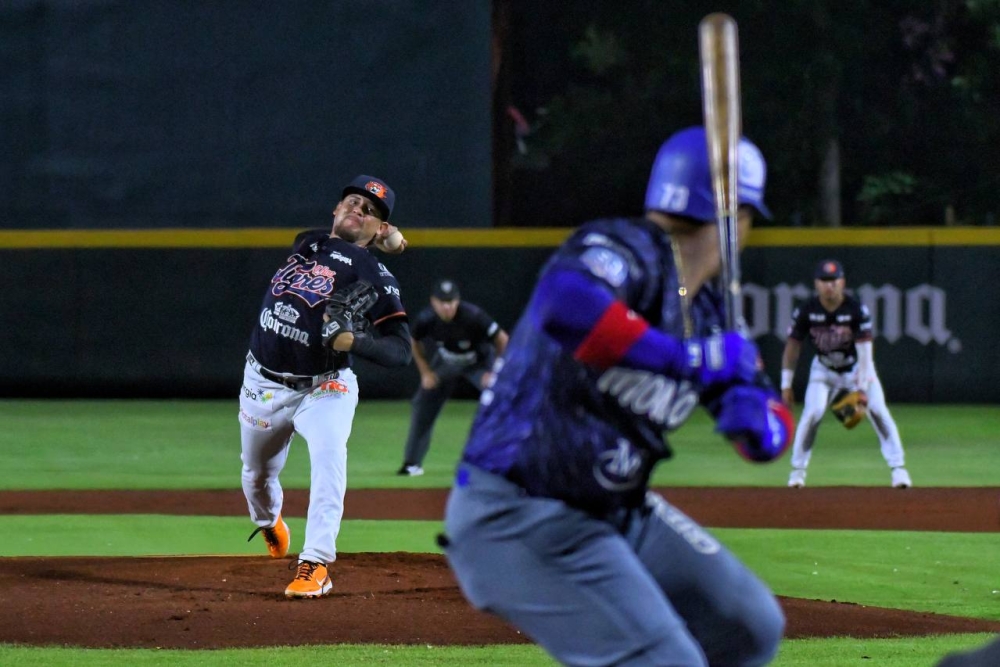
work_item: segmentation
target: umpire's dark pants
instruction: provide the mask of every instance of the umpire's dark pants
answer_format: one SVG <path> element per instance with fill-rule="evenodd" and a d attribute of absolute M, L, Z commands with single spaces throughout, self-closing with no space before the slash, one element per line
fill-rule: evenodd
<path fill-rule="evenodd" d="M 475 387 L 477 391 L 481 389 L 482 376 L 489 370 L 491 360 L 470 366 L 457 366 L 443 361 L 438 358 L 432 362 L 432 368 L 439 378 L 439 384 L 433 389 L 428 390 L 420 386 L 412 400 L 411 420 L 409 432 L 404 452 L 404 466 L 413 465 L 421 466 L 429 449 L 434 425 L 445 403 L 453 392 L 459 380 L 463 378 Z"/>

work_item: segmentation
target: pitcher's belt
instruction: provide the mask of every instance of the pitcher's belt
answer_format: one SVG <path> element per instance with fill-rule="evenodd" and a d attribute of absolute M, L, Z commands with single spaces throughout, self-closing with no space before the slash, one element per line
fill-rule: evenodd
<path fill-rule="evenodd" d="M 326 380 L 336 378 L 339 372 L 333 371 L 313 376 L 277 373 L 261 365 L 249 351 L 246 358 L 248 364 L 263 377 L 273 382 L 280 384 L 297 391 L 307 389 L 317 385 Z"/>

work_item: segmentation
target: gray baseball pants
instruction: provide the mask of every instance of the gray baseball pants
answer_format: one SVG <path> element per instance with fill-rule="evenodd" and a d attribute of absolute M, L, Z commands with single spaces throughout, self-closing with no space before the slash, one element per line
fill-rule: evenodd
<path fill-rule="evenodd" d="M 529 496 L 506 479 L 463 464 L 447 502 L 445 524 L 449 542 L 445 553 L 464 594 L 476 608 L 492 612 L 519 628 L 564 665 L 593 665 L 699 667 L 718 665 L 752 667 L 769 663 L 776 654 L 784 628 L 784 613 L 767 586 L 705 530 L 658 495 L 648 492 L 645 504 L 612 521 L 599 519 L 557 500 Z"/>

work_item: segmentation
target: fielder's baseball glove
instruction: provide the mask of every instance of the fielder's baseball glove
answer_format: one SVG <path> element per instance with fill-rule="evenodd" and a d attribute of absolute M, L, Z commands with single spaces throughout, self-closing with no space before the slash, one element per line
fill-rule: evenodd
<path fill-rule="evenodd" d="M 836 418 L 848 429 L 852 429 L 866 416 L 867 404 L 867 395 L 861 390 L 850 391 L 841 388 L 834 396 L 831 405 L 831 409 Z"/>
<path fill-rule="evenodd" d="M 329 346 L 333 340 L 343 333 L 348 332 L 353 332 L 359 329 L 357 322 L 363 319 L 363 315 L 375 304 L 378 298 L 378 291 L 370 282 L 359 280 L 336 291 L 330 298 L 326 306 L 325 312 L 327 319 L 321 331 L 322 338 L 324 345 Z"/>

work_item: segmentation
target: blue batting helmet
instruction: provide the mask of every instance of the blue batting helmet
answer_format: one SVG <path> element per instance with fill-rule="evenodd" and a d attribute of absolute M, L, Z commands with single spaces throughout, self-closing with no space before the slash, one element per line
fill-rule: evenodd
<path fill-rule="evenodd" d="M 697 126 L 678 131 L 663 143 L 653 164 L 645 198 L 645 209 L 684 216 L 703 221 L 714 221 L 715 210 L 705 129 Z M 763 216 L 770 219 L 772 215 L 763 200 L 767 166 L 758 147 L 745 138 L 741 138 L 738 147 L 738 203 L 751 205 Z"/>

